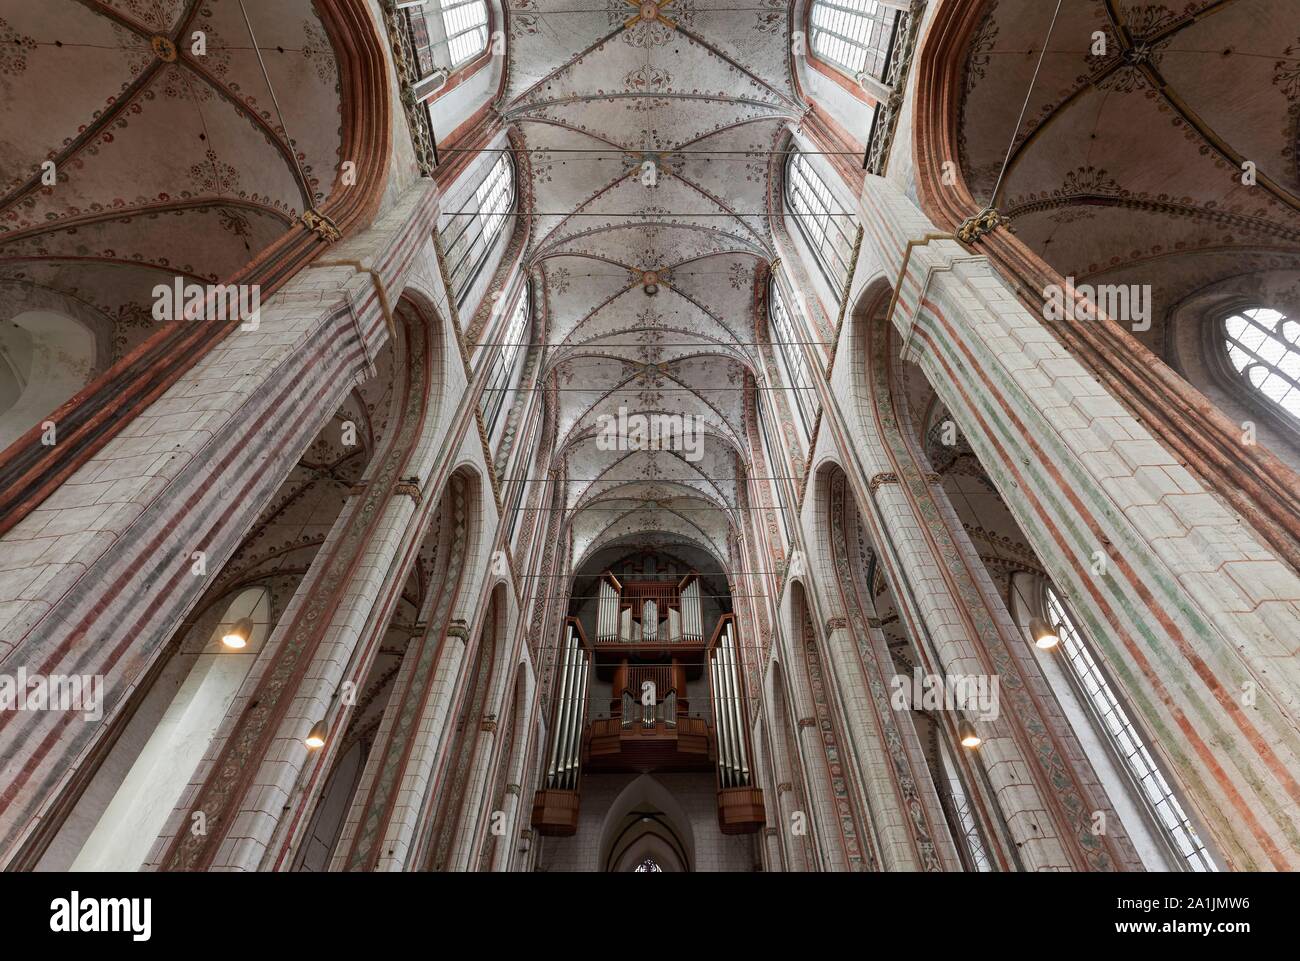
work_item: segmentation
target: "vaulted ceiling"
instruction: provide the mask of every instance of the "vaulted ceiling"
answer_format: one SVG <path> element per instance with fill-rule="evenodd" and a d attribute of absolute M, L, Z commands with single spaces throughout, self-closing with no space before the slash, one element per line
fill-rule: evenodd
<path fill-rule="evenodd" d="M 95 360 L 98 373 L 153 332 L 152 289 L 178 277 L 204 284 L 227 279 L 286 231 L 306 209 L 319 206 L 337 177 L 340 160 L 339 76 L 335 53 L 311 0 L 244 3 L 258 42 L 255 51 L 239 0 L 0 0 L 0 255 L 0 304 L 6 317 L 40 306 L 94 319 L 105 348 Z M 42 164 L 53 162 L 56 183 L 42 182 Z"/>
<path fill-rule="evenodd" d="M 1300 35 L 1296 31 L 1295 0 L 1070 0 L 1063 4 L 1020 128 L 1016 125 L 1056 5 L 1038 0 L 990 0 L 968 50 L 959 132 L 964 173 L 973 195 L 1008 216 L 1017 235 L 1063 274 L 1088 283 L 1152 284 L 1156 326 L 1146 337 L 1158 344 L 1161 316 L 1190 291 L 1221 278 L 1293 264 L 1300 247 Z M 1242 183 L 1244 161 L 1255 163 L 1256 185 Z M 1014 132 L 1014 141 L 1000 189 L 993 195 Z M 1104 52 L 1093 52 L 1097 32 L 1105 38 Z"/>
<path fill-rule="evenodd" d="M 803 113 L 792 79 L 785 0 L 766 0 L 742 9 L 724 0 L 674 0 L 659 7 L 607 0 L 601 12 L 577 13 L 569 0 L 521 0 L 512 11 L 508 75 L 501 109 L 530 152 L 533 217 L 527 261 L 544 285 L 547 316 L 545 372 L 557 392 L 557 451 L 567 458 L 575 560 L 656 545 L 693 545 L 723 562 L 728 556 L 728 531 L 739 524 L 739 480 L 746 459 L 745 392 L 759 363 L 754 344 L 755 269 L 773 256 L 767 216 L 771 155 L 787 123 Z M 674 450 L 604 450 L 598 433 L 602 415 L 618 416 L 621 409 L 628 414 L 702 416 L 707 435 L 698 461 Z M 642 165 L 650 159 L 658 171 L 654 186 L 642 181 Z"/>

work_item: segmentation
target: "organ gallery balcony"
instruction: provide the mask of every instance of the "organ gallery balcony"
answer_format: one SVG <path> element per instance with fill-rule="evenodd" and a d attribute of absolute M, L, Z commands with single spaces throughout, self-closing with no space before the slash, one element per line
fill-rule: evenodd
<path fill-rule="evenodd" d="M 612 693 L 608 714 L 592 718 L 585 733 L 583 759 L 586 770 L 621 771 L 685 771 L 710 769 L 715 757 L 712 725 L 703 711 L 690 712 L 690 682 L 702 677 L 702 647 L 694 664 L 685 656 L 675 656 L 663 664 L 637 663 L 625 657 L 613 662 L 608 652 L 598 652 L 598 678 L 602 654 L 606 658 L 605 669 L 610 676 Z"/>
<path fill-rule="evenodd" d="M 604 642 L 591 645 L 578 618 L 567 618 L 559 665 L 559 696 L 554 712 L 547 783 L 534 799 L 533 826 L 542 834 L 571 835 L 577 828 L 581 776 L 586 773 L 717 772 L 719 825 L 725 834 L 756 832 L 765 822 L 761 791 L 753 786 L 750 764 L 751 753 L 742 688 L 736 618 L 724 613 L 707 643 L 685 633 L 662 629 L 674 599 L 670 590 L 659 593 L 641 587 L 635 605 L 621 605 L 623 613 L 640 604 L 643 615 L 626 631 L 614 630 L 619 597 L 602 606 Z M 689 609 L 679 623 L 691 627 Z"/>

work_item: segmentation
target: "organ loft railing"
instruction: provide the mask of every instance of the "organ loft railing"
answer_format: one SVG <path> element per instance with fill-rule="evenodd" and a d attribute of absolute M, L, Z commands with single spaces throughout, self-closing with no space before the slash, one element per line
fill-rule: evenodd
<path fill-rule="evenodd" d="M 596 599 L 594 644 L 590 644 L 578 617 L 569 617 L 563 627 L 545 784 L 535 795 L 532 824 L 540 834 L 570 835 L 576 832 L 582 773 L 640 772 L 715 773 L 719 824 L 724 833 L 756 832 L 764 823 L 762 792 L 753 785 L 737 622 L 733 614 L 721 614 L 709 640 L 704 640 L 699 577 L 693 574 L 681 579 L 624 581 L 607 572 L 600 577 Z"/>

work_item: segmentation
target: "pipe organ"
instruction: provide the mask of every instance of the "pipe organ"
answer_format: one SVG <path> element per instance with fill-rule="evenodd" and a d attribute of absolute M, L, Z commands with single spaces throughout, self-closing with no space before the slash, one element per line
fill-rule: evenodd
<path fill-rule="evenodd" d="M 611 572 L 604 572 L 598 581 L 595 640 L 597 645 L 620 644 L 700 643 L 704 638 L 699 575 L 690 574 L 675 583 L 670 580 L 640 580 L 621 583 Z"/>
<path fill-rule="evenodd" d="M 733 615 L 725 615 L 720 621 L 708 652 L 709 679 L 717 745 L 718 809 L 721 831 L 730 834 L 752 832 L 762 827 L 765 822 L 761 790 L 753 787 L 749 759 L 750 753 L 738 647 L 737 625 Z"/>
<path fill-rule="evenodd" d="M 589 664 L 586 652 L 580 642 L 576 621 L 571 621 L 567 626 L 559 672 L 559 698 L 557 702 L 547 785 L 548 789 L 576 791 L 589 676 Z"/>
<path fill-rule="evenodd" d="M 718 771 L 721 787 L 728 788 L 749 785 L 750 776 L 738 672 L 735 654 L 734 620 L 725 619 L 720 626 L 718 637 L 709 659 L 713 709 L 718 737 Z"/>
<path fill-rule="evenodd" d="M 738 622 L 732 614 L 722 614 L 710 636 L 705 634 L 699 575 L 621 580 L 608 570 L 599 577 L 595 593 L 594 644 L 589 645 L 577 615 L 565 619 L 555 671 L 555 706 L 544 786 L 535 793 L 532 824 L 541 834 L 570 835 L 577 831 L 579 793 L 583 773 L 649 771 L 713 773 L 716 779 L 719 823 L 724 833 L 756 832 L 765 822 L 761 791 L 753 785 Z"/>
<path fill-rule="evenodd" d="M 578 795 L 591 663 L 581 625 L 575 618 L 567 618 L 557 666 L 556 696 L 550 738 L 546 784 L 535 796 L 532 818 L 533 825 L 541 834 L 572 835 L 577 829 Z"/>

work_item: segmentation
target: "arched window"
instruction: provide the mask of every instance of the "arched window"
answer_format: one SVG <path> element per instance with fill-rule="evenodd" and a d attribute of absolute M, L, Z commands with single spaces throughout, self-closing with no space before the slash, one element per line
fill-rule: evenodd
<path fill-rule="evenodd" d="M 786 486 L 787 461 L 783 453 L 783 449 L 777 442 L 779 435 L 774 424 L 768 423 L 771 412 L 771 405 L 765 402 L 764 391 L 756 390 L 755 396 L 756 419 L 759 427 L 762 452 L 767 464 L 767 473 L 777 492 L 777 497 L 784 536 L 784 546 L 795 544 L 790 512 L 787 508 Z"/>
<path fill-rule="evenodd" d="M 87 323 L 68 314 L 53 310 L 28 310 L 5 317 L 0 327 L 0 449 L 5 448 L 84 387 L 105 364 L 95 332 Z"/>
<path fill-rule="evenodd" d="M 878 0 L 813 0 L 810 17 L 812 51 L 819 58 L 846 72 L 855 79 L 863 73 L 882 80 L 888 68 L 896 34 L 899 10 Z"/>
<path fill-rule="evenodd" d="M 1225 318 L 1223 329 L 1225 346 L 1231 364 L 1249 386 L 1293 417 L 1300 419 L 1300 322 L 1276 310 L 1259 307 L 1237 311 Z"/>
<path fill-rule="evenodd" d="M 488 37 L 487 24 L 487 10 L 485 0 L 425 0 L 406 6 L 403 10 L 408 34 L 418 67 L 419 78 L 424 79 L 440 68 L 450 72 L 473 59 L 486 49 Z"/>
<path fill-rule="evenodd" d="M 448 221 L 442 232 L 451 284 L 458 306 L 462 306 L 474 282 L 485 263 L 499 234 L 507 221 L 514 202 L 514 167 L 510 155 L 503 152 L 477 187 Z"/>
<path fill-rule="evenodd" d="M 653 857 L 647 856 L 634 868 L 634 873 L 662 872 L 662 869 L 658 863 Z"/>
<path fill-rule="evenodd" d="M 452 70 L 467 62 L 486 50 L 488 39 L 486 3 L 482 0 L 440 0 L 441 9 L 447 40 Z"/>
<path fill-rule="evenodd" d="M 210 633 L 191 633 L 176 656 L 176 668 L 165 673 L 168 686 L 159 684 L 158 692 L 169 698 L 165 709 L 72 863 L 71 871 L 134 871 L 140 867 L 207 751 L 272 628 L 270 590 L 253 586 L 235 595 Z"/>
<path fill-rule="evenodd" d="M 819 266 L 839 301 L 844 296 L 854 244 L 852 233 L 852 218 L 843 211 L 824 182 L 801 152 L 792 151 L 786 167 L 785 190 L 786 200 L 799 231 L 812 250 Z"/>
<path fill-rule="evenodd" d="M 1069 674 L 1098 721 L 1098 727 L 1108 739 L 1152 812 L 1160 828 L 1184 860 L 1189 869 L 1195 871 L 1217 871 L 1216 867 L 1186 813 L 1152 758 L 1145 740 L 1128 716 L 1089 649 L 1088 643 L 1055 590 L 1046 588 L 1046 605 L 1048 618 L 1056 630 Z"/>
<path fill-rule="evenodd" d="M 784 367 L 787 385 L 793 393 L 795 404 L 806 436 L 810 439 L 818 405 L 814 386 L 808 374 L 802 341 L 806 338 L 799 335 L 779 284 L 774 276 L 770 285 L 770 312 L 772 341 L 776 345 Z"/>
<path fill-rule="evenodd" d="M 515 369 L 523 352 L 523 348 L 530 317 L 530 287 L 525 284 L 506 325 L 494 339 L 492 346 L 501 348 L 496 363 L 484 388 L 480 403 L 488 436 L 492 437 L 507 394 L 514 382 Z"/>
<path fill-rule="evenodd" d="M 943 779 L 947 782 L 947 795 L 952 807 L 952 815 L 957 823 L 953 825 L 954 833 L 959 833 L 965 844 L 972 866 L 979 872 L 991 872 L 993 867 L 986 850 L 976 817 L 961 781 L 956 761 L 951 755 L 951 750 L 946 738 L 940 738 L 938 742 Z"/>

